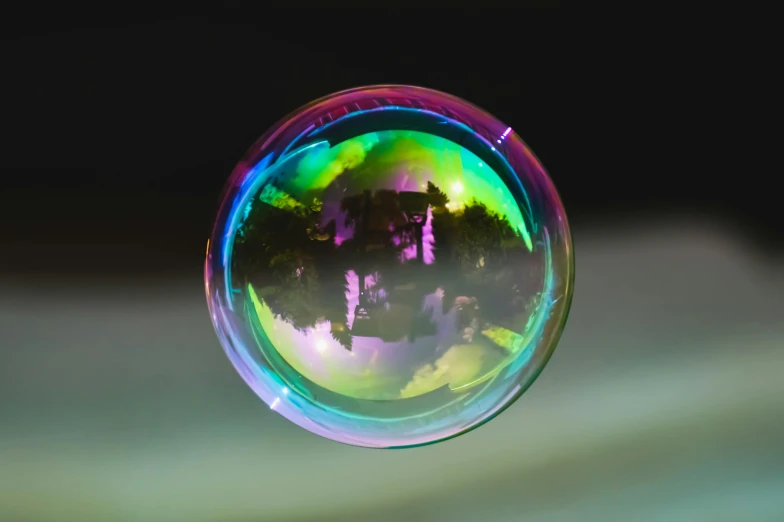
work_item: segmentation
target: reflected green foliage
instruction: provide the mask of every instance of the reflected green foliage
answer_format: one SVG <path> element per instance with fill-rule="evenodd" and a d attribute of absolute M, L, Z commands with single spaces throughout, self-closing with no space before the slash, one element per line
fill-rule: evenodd
<path fill-rule="evenodd" d="M 433 335 L 437 330 L 431 309 L 423 306 L 425 297 L 441 289 L 444 313 L 460 303 L 462 326 L 473 325 L 475 329 L 492 317 L 492 324 L 514 326 L 515 320 L 525 313 L 524 291 L 514 281 L 521 281 L 519 270 L 526 266 L 522 258 L 529 254 L 524 242 L 503 217 L 474 199 L 458 209 L 450 209 L 449 197 L 431 181 L 424 192 L 402 192 L 386 189 L 363 192 L 342 197 L 339 202 L 340 220 L 351 233 L 349 238 L 337 238 L 336 218 L 324 223 L 323 203 L 316 197 L 306 204 L 275 205 L 290 200 L 277 189 L 278 197 L 255 197 L 234 240 L 233 272 L 241 289 L 250 283 L 274 314 L 301 330 L 329 321 L 333 338 L 350 351 L 354 336 L 377 337 L 389 341 Z M 348 279 L 352 271 L 356 275 L 359 298 L 354 310 L 349 310 Z M 432 261 L 425 264 L 423 230 L 427 224 L 432 228 Z"/>

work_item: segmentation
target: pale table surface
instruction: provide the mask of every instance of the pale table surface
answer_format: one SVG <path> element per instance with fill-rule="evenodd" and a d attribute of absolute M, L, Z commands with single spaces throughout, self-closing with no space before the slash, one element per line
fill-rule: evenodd
<path fill-rule="evenodd" d="M 287 422 L 256 398 L 230 366 L 217 341 L 207 315 L 197 258 L 190 276 L 169 280 L 0 279 L 0 521 L 279 522 L 380 522 L 405 521 L 576 522 L 780 521 L 784 519 L 784 275 L 780 261 L 761 258 L 741 239 L 705 225 L 673 222 L 633 230 L 575 233 L 577 280 L 572 312 L 562 341 L 542 376 L 516 404 L 488 425 L 457 439 L 429 447 L 399 451 L 356 449 L 318 438 Z"/>

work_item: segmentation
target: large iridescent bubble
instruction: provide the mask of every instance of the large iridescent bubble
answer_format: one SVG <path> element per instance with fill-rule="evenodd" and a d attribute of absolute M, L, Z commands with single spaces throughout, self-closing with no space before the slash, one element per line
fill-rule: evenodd
<path fill-rule="evenodd" d="M 568 224 L 557 191 L 537 159 L 510 127 L 468 102 L 437 91 L 417 87 L 384 85 L 351 89 L 322 98 L 290 114 L 260 138 L 234 170 L 226 186 L 207 252 L 205 284 L 212 321 L 225 351 L 244 380 L 274 410 L 313 433 L 350 445 L 382 448 L 407 447 L 442 441 L 466 432 L 488 421 L 514 402 L 541 372 L 557 343 L 567 317 L 573 285 L 573 252 Z"/>

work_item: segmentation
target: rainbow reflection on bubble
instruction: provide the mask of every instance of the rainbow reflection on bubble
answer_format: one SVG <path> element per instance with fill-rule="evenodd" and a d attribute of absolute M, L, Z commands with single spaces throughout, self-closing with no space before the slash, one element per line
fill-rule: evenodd
<path fill-rule="evenodd" d="M 343 443 L 378 448 L 409 447 L 448 439 L 477 427 L 510 405 L 536 379 L 555 347 L 567 318 L 573 283 L 573 254 L 567 221 L 559 197 L 543 168 L 512 129 L 466 101 L 436 91 L 408 86 L 373 86 L 336 93 L 303 107 L 269 130 L 248 152 L 227 183 L 207 253 L 204 282 L 213 323 L 225 351 L 246 382 L 275 411 L 312 432 Z"/>

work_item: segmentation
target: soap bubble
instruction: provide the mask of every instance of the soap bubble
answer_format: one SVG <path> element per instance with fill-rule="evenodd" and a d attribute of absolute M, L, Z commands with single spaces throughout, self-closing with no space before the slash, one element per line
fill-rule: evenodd
<path fill-rule="evenodd" d="M 539 162 L 513 130 L 480 109 L 456 97 L 428 89 L 406 86 L 371 86 L 340 92 L 310 103 L 286 117 L 259 139 L 236 167 L 226 186 L 207 252 L 205 283 L 210 311 L 218 337 L 234 366 L 252 389 L 275 411 L 313 433 L 350 445 L 383 448 L 422 446 L 463 434 L 493 418 L 515 401 L 540 373 L 554 349 L 566 321 L 573 285 L 573 253 L 567 220 L 556 190 Z"/>

